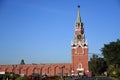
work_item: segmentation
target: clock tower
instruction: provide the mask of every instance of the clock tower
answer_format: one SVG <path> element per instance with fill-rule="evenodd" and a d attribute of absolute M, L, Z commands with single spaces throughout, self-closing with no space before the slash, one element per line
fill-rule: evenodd
<path fill-rule="evenodd" d="M 85 37 L 83 23 L 81 20 L 80 11 L 80 6 L 78 6 L 78 12 L 77 19 L 74 26 L 74 39 L 72 43 L 71 42 L 72 56 L 72 75 L 79 75 L 77 74 L 82 75 L 87 72 L 88 72 L 88 43 L 89 42 L 85 41 Z"/>

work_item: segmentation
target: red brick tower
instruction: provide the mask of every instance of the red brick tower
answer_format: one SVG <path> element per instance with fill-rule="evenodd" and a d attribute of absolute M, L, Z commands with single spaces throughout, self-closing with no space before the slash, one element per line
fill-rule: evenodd
<path fill-rule="evenodd" d="M 74 40 L 71 44 L 72 52 L 72 74 L 75 75 L 79 75 L 77 74 L 82 75 L 88 71 L 88 44 L 86 40 L 85 42 L 85 37 L 83 23 L 81 20 L 80 13 L 80 6 L 78 6 L 78 12 L 77 19 L 75 23 L 75 29 L 74 36 Z"/>

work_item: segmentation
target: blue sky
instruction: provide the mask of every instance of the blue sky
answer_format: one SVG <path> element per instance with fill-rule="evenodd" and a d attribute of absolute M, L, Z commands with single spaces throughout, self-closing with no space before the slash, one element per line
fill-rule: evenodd
<path fill-rule="evenodd" d="M 85 34 L 87 40 L 89 44 L 89 53 L 93 53 L 100 54 L 100 50 L 103 46 L 105 44 L 110 42 L 111 41 L 115 41 L 120 38 L 120 1 L 118 0 L 0 0 L 0 64 L 19 64 L 21 59 L 24 59 L 26 64 L 37 63 L 64 63 L 71 62 L 71 41 L 73 40 L 74 36 L 74 25 L 77 15 L 78 10 L 77 5 L 80 4 L 80 12 L 82 20 L 84 24 Z M 89 58 L 92 55 L 90 54 Z"/>

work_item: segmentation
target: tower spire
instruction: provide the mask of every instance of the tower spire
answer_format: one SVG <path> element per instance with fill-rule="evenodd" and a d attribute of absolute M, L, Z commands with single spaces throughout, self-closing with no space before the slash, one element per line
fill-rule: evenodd
<path fill-rule="evenodd" d="M 78 12 L 77 19 L 76 23 L 80 23 L 81 22 L 80 11 L 80 5 L 78 5 Z"/>

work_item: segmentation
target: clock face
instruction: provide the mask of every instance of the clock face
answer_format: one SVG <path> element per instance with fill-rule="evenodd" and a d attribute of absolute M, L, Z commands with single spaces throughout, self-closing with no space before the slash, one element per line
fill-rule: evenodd
<path fill-rule="evenodd" d="M 81 39 L 82 36 L 80 34 L 76 36 L 78 37 L 76 38 Z"/>

